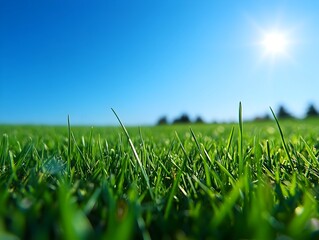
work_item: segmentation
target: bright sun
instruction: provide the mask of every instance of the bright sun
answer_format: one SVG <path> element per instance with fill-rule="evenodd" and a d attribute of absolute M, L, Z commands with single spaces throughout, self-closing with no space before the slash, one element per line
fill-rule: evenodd
<path fill-rule="evenodd" d="M 264 46 L 265 50 L 266 53 L 270 54 L 275 55 L 287 52 L 288 42 L 287 38 L 283 33 L 275 32 L 270 32 L 266 34 L 265 34 L 262 44 Z"/>
<path fill-rule="evenodd" d="M 267 63 L 272 67 L 280 63 L 286 63 L 284 62 L 295 64 L 294 53 L 297 46 L 300 42 L 299 36 L 295 34 L 298 29 L 299 32 L 300 25 L 292 26 L 287 26 L 281 25 L 279 21 L 272 24 L 268 26 L 261 26 L 252 20 L 252 24 L 256 31 L 255 38 L 253 44 L 260 55 L 260 62 Z"/>
<path fill-rule="evenodd" d="M 287 37 L 284 33 L 274 31 L 272 32 L 268 32 L 263 35 L 263 39 L 261 41 L 261 45 L 263 46 L 265 55 L 270 55 L 274 57 L 275 56 L 282 55 L 286 55 L 288 50 L 289 42 L 288 38 Z"/>

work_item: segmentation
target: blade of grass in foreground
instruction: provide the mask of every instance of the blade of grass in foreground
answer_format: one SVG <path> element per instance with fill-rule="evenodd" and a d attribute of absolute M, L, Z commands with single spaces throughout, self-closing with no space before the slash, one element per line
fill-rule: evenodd
<path fill-rule="evenodd" d="M 70 171 L 71 167 L 70 169 L 71 155 L 71 133 L 70 118 L 68 114 L 68 120 L 67 118 L 68 122 L 68 172 L 70 172 Z"/>
<path fill-rule="evenodd" d="M 312 164 L 316 164 L 316 166 L 318 162 L 316 157 L 314 153 L 311 149 L 307 142 L 303 139 L 305 138 L 300 137 L 300 138 L 304 143 L 307 151 L 311 160 L 312 160 Z"/>
<path fill-rule="evenodd" d="M 59 187 L 58 196 L 60 212 L 60 216 L 61 228 L 63 232 L 65 239 L 85 239 L 89 236 L 93 229 L 89 221 L 86 216 L 81 210 L 77 209 L 76 205 L 72 201 L 71 192 L 69 187 L 65 183 L 61 183 Z"/>
<path fill-rule="evenodd" d="M 177 176 L 175 180 L 171 191 L 169 197 L 166 207 L 164 215 L 165 220 L 166 219 L 168 219 L 172 207 L 173 201 L 174 196 L 178 188 L 178 186 L 183 170 L 186 162 L 186 158 L 188 158 L 187 154 L 186 153 L 185 149 L 177 133 L 175 131 L 176 135 L 176 136 L 185 155 L 185 158 L 183 158 L 182 165 L 179 169 L 178 172 Z"/>
<path fill-rule="evenodd" d="M 242 105 L 240 101 L 239 106 L 239 131 L 238 142 L 239 160 L 239 175 L 242 175 L 244 171 L 243 154 L 243 146 L 242 142 L 243 140 L 243 129 L 242 112 Z"/>
<path fill-rule="evenodd" d="M 220 170 L 226 174 L 229 178 L 232 185 L 235 185 L 236 180 L 234 178 L 230 172 L 218 161 L 213 162 L 215 163 L 219 166 Z M 205 154 L 205 155 L 210 162 L 212 162 L 212 161 L 209 155 L 205 149 L 203 149 L 203 150 Z"/>
<path fill-rule="evenodd" d="M 232 210 L 237 200 L 238 200 L 243 189 L 244 183 L 243 179 L 239 179 L 236 184 L 231 191 L 225 198 L 224 202 L 222 203 L 220 207 L 215 209 L 216 212 L 214 217 L 212 218 L 211 223 L 213 227 L 218 227 L 222 222 L 226 220 L 227 215 L 231 215 L 232 214 Z"/>
<path fill-rule="evenodd" d="M 152 200 L 153 198 L 153 194 L 150 186 L 149 179 L 146 172 L 138 155 L 135 148 L 133 143 L 131 139 L 127 130 L 121 121 L 117 114 L 113 108 L 111 108 L 111 109 L 119 122 L 128 140 L 130 146 L 133 152 L 134 156 L 136 159 L 141 169 L 143 176 L 145 180 L 150 193 Z"/>
<path fill-rule="evenodd" d="M 9 143 L 8 136 L 7 134 L 3 134 L 1 143 L 0 144 L 0 148 L 2 151 L 0 153 L 0 159 L 1 163 L 0 163 L 2 166 L 2 168 L 4 168 L 7 156 L 8 156 L 9 150 Z"/>
<path fill-rule="evenodd" d="M 227 145 L 226 152 L 229 153 L 229 151 L 231 144 L 233 136 L 234 131 L 234 127 L 232 127 L 230 134 L 227 141 Z"/>
<path fill-rule="evenodd" d="M 199 144 L 195 135 L 195 134 L 191 128 L 190 129 L 191 133 L 194 140 L 198 149 L 201 160 L 202 159 L 204 167 L 205 174 L 206 180 L 206 185 L 209 187 L 211 187 L 212 183 L 211 185 L 211 180 L 209 172 L 209 168 L 207 162 L 203 156 L 201 148 Z"/>
<path fill-rule="evenodd" d="M 289 162 L 293 170 L 294 167 L 288 148 L 285 141 L 283 133 L 278 120 L 272 108 L 270 106 L 270 109 L 275 120 L 280 133 L 281 138 L 282 142 L 283 145 L 285 150 L 288 157 Z"/>
<path fill-rule="evenodd" d="M 134 230 L 135 223 L 135 219 L 137 214 L 136 209 L 132 203 L 136 201 L 136 192 L 135 188 L 129 190 L 128 195 L 128 199 L 126 200 L 116 197 L 116 193 L 110 188 L 106 187 L 105 192 L 107 195 L 109 200 L 108 207 L 109 211 L 108 216 L 107 228 L 102 239 L 132 239 L 132 235 Z"/>

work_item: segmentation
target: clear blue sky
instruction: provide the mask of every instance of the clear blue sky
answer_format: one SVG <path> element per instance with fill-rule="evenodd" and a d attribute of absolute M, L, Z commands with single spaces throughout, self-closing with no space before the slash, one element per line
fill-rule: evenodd
<path fill-rule="evenodd" d="M 194 119 L 198 115 L 207 121 L 237 120 L 239 100 L 243 105 L 243 114 L 246 119 L 269 112 L 269 105 L 276 109 L 280 103 L 297 116 L 302 116 L 310 101 L 319 107 L 319 1 L 209 1 L 167 0 L 155 1 L 143 0 L 126 1 L 116 0 L 79 1 L 49 0 L 29 1 L 1 0 L 0 8 L 0 123 L 66 124 L 68 113 L 73 124 L 118 124 L 110 108 L 114 108 L 127 125 L 155 124 L 160 116 L 167 116 L 170 121 L 185 112 Z M 283 32 L 288 36 L 289 46 L 286 53 L 275 57 L 265 56 L 263 48 L 260 43 L 263 35 L 274 29 Z"/>

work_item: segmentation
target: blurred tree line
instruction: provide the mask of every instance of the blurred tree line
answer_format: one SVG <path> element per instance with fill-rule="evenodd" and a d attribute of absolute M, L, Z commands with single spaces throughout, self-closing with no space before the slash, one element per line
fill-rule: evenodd
<path fill-rule="evenodd" d="M 172 122 L 168 121 L 167 117 L 163 116 L 157 121 L 157 125 L 179 124 L 195 123 L 200 124 L 207 123 L 199 116 L 198 116 L 193 120 L 185 113 L 182 114 L 182 115 L 174 119 L 173 120 Z M 295 119 L 296 117 L 288 111 L 284 105 L 280 105 L 277 112 L 276 113 L 277 118 L 280 119 Z M 305 114 L 304 118 L 314 118 L 318 117 L 319 119 L 319 113 L 313 103 L 309 104 L 305 112 Z M 256 117 L 255 116 L 254 121 L 259 121 L 270 120 L 271 116 L 269 114 L 265 114 L 267 115 L 260 117 Z"/>
<path fill-rule="evenodd" d="M 277 113 L 276 114 L 276 115 L 278 119 L 283 119 L 292 118 L 290 119 L 296 118 L 295 116 L 288 111 L 287 110 L 283 105 L 279 106 Z M 304 118 L 310 118 L 319 117 L 319 113 L 315 107 L 313 103 L 309 104 L 305 112 L 305 114 Z"/>
<path fill-rule="evenodd" d="M 186 113 L 183 114 L 177 118 L 172 121 L 172 124 L 177 124 L 192 123 L 196 123 L 200 124 L 201 123 L 205 123 L 205 122 L 199 115 L 193 122 L 190 118 Z M 166 116 L 163 116 L 158 120 L 157 125 L 165 125 L 170 124 Z"/>

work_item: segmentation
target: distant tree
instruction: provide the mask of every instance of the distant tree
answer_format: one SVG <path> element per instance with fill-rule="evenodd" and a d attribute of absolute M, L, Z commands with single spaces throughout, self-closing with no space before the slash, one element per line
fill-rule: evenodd
<path fill-rule="evenodd" d="M 178 118 L 176 118 L 173 122 L 173 124 L 184 123 L 189 123 L 191 122 L 190 119 L 187 114 L 183 114 Z"/>
<path fill-rule="evenodd" d="M 265 114 L 264 116 L 258 116 L 254 118 L 254 121 L 266 121 L 271 119 L 269 114 Z"/>
<path fill-rule="evenodd" d="M 202 124 L 200 123 L 205 123 L 203 119 L 199 116 L 198 116 L 195 121 L 195 123 Z"/>
<path fill-rule="evenodd" d="M 293 118 L 293 116 L 287 111 L 285 107 L 281 105 L 279 108 L 278 113 L 277 111 L 277 116 L 280 120 L 281 119 Z"/>
<path fill-rule="evenodd" d="M 319 114 L 314 105 L 312 104 L 310 104 L 307 109 L 306 116 L 306 118 L 314 117 L 318 117 L 319 115 Z"/>
<path fill-rule="evenodd" d="M 167 125 L 168 123 L 167 118 L 168 117 L 164 116 L 162 117 L 158 120 L 157 125 Z"/>

